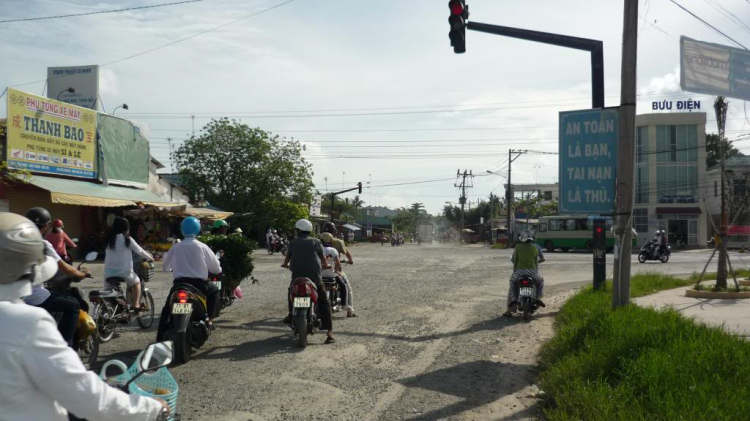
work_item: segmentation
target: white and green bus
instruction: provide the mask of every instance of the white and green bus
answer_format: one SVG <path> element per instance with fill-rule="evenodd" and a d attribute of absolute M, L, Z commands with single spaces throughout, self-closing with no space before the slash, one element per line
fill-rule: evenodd
<path fill-rule="evenodd" d="M 557 216 L 548 216 L 539 218 L 539 224 L 538 229 L 535 235 L 535 241 L 547 251 L 550 252 L 560 249 L 565 252 L 571 249 L 583 249 L 591 251 L 593 248 L 593 231 L 594 221 L 586 215 L 561 215 Z M 614 247 L 614 238 L 611 232 L 612 220 L 606 219 L 606 243 L 607 251 L 611 251 Z M 632 242 L 635 244 L 635 237 Z"/>

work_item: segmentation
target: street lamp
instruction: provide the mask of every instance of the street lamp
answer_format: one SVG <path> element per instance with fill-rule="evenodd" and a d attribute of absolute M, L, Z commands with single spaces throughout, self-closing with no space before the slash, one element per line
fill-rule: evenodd
<path fill-rule="evenodd" d="M 124 103 L 122 105 L 115 107 L 116 108 L 112 111 L 112 115 L 114 115 L 116 110 L 120 108 L 121 108 L 125 110 L 129 110 L 128 104 Z"/>
<path fill-rule="evenodd" d="M 60 96 L 64 93 L 67 92 L 73 94 L 71 93 L 75 93 L 75 89 L 72 87 L 68 87 L 68 88 L 62 91 L 58 94 L 56 99 L 59 100 L 60 100 Z"/>

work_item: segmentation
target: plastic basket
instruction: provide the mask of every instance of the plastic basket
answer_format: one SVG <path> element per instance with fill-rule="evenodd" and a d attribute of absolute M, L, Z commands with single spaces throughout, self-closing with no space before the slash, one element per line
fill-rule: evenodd
<path fill-rule="evenodd" d="M 136 273 L 140 279 L 141 279 L 145 282 L 150 282 L 154 278 L 155 274 L 155 266 L 147 262 L 142 263 L 137 265 L 137 269 Z"/>
<path fill-rule="evenodd" d="M 154 398 L 158 398 L 166 401 L 170 408 L 170 416 L 168 420 L 173 421 L 177 412 L 177 400 L 179 389 L 177 382 L 166 367 L 162 367 L 154 373 L 144 373 L 128 386 L 131 394 Z M 121 374 L 108 380 L 124 385 L 140 371 L 136 362 Z M 105 372 L 108 365 L 112 364 L 118 366 L 122 371 L 125 367 L 124 363 L 116 361 L 108 361 L 102 368 L 100 376 L 105 379 Z M 156 394 L 152 392 L 158 388 L 165 389 L 171 391 L 169 394 Z M 136 360 L 137 363 L 141 358 L 141 353 Z"/>

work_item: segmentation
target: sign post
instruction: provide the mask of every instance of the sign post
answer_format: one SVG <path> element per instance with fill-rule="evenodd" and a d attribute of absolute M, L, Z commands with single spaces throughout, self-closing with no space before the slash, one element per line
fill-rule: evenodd
<path fill-rule="evenodd" d="M 591 214 L 604 215 L 613 213 L 616 195 L 615 190 L 619 120 L 618 108 L 608 108 L 565 112 L 560 113 L 559 177 L 560 187 L 559 214 Z M 594 220 L 592 247 L 594 262 L 594 287 L 599 288 L 604 282 L 606 275 L 606 232 L 604 219 L 598 218 Z"/>

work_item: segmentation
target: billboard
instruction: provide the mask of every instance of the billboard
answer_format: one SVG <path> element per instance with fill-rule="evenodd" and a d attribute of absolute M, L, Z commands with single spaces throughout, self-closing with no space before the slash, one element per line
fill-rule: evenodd
<path fill-rule="evenodd" d="M 138 126 L 127 120 L 105 114 L 98 114 L 97 127 L 100 139 L 101 156 L 103 160 L 100 176 L 109 183 L 137 187 L 144 187 L 149 185 L 149 171 L 150 151 L 149 142 Z"/>
<path fill-rule="evenodd" d="M 719 95 L 746 100 L 750 100 L 750 51 L 716 44 L 703 42 L 682 36 L 680 40 L 680 84 L 681 90 L 712 95 Z"/>
<path fill-rule="evenodd" d="M 10 167 L 35 172 L 86 178 L 95 178 L 97 169 L 96 126 L 97 119 L 95 111 L 8 88 L 8 96 L 7 110 L 8 116 L 7 139 L 7 162 Z"/>
<path fill-rule="evenodd" d="M 84 66 L 49 67 L 47 78 L 47 96 L 52 99 L 58 99 L 64 102 L 86 108 L 98 110 L 99 85 L 98 70 L 98 65 Z M 73 93 L 68 92 L 69 87 L 74 89 Z"/>
<path fill-rule="evenodd" d="M 560 112 L 559 141 L 559 214 L 586 213 L 610 213 L 614 212 L 619 120 L 619 112 L 617 108 L 607 108 L 564 112 Z"/>

